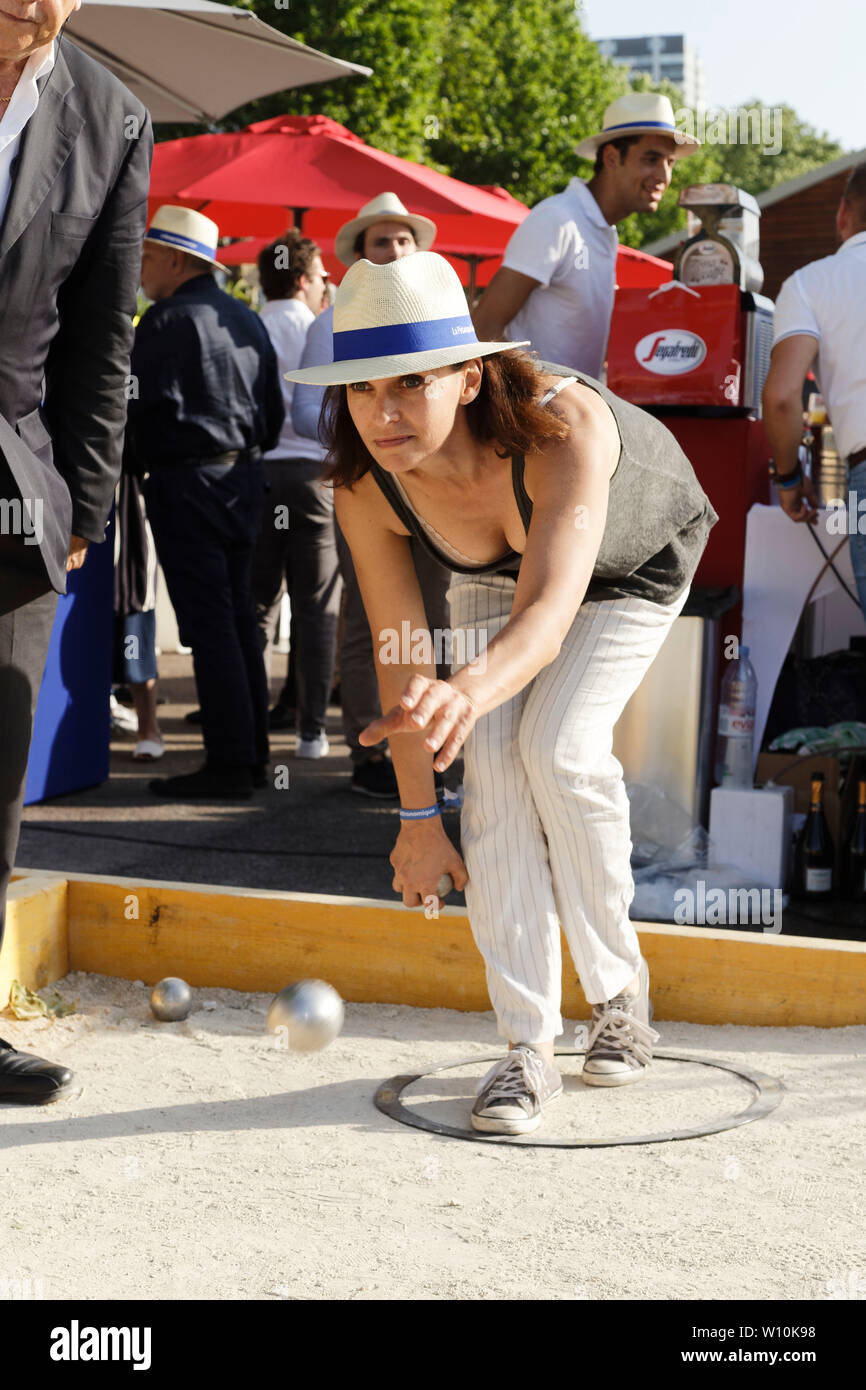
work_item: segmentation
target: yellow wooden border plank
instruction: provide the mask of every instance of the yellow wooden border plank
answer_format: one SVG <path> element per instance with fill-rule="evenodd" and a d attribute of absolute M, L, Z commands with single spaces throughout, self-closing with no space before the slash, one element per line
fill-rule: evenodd
<path fill-rule="evenodd" d="M 3 946 L 0 952 L 0 1008 L 5 1008 L 8 1003 L 12 980 L 17 979 L 31 990 L 38 990 L 65 976 L 69 970 L 67 927 L 67 883 L 63 876 L 34 874 L 16 878 L 10 885 L 7 897 L 6 919 Z"/>
<path fill-rule="evenodd" d="M 486 1011 L 490 1008 L 483 966 L 463 909 L 445 907 L 437 919 L 425 919 L 423 911 L 377 900 L 111 878 L 68 874 L 70 968 L 154 982 L 166 974 L 179 974 L 194 986 L 270 992 L 299 977 L 327 978 L 347 1000 Z M 866 947 L 863 943 L 650 923 L 635 923 L 649 968 L 656 1018 L 714 1024 L 736 1023 L 763 1026 L 845 1026 L 866 1021 Z M 586 1018 L 590 1013 L 564 945 L 563 1014 L 570 1018 Z"/>

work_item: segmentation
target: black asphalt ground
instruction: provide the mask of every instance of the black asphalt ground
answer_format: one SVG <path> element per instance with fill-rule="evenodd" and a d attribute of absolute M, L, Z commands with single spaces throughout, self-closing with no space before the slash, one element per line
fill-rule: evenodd
<path fill-rule="evenodd" d="M 389 856 L 399 829 L 398 803 L 374 801 L 350 791 L 351 765 L 341 732 L 339 708 L 331 707 L 328 717 L 329 756 L 316 762 L 294 759 L 295 734 L 275 731 L 271 737 L 272 764 L 287 768 L 289 787 L 259 789 L 250 801 L 189 804 L 159 801 L 147 788 L 151 777 L 193 771 L 204 761 L 200 732 L 183 718 L 197 703 L 190 656 L 161 656 L 160 692 L 168 701 L 159 711 L 168 752 L 157 764 L 137 764 L 130 757 L 136 741 L 134 734 L 113 734 L 110 779 L 101 785 L 25 808 L 17 865 L 71 872 L 399 901 L 393 890 Z M 783 924 L 785 934 L 866 941 L 866 910 L 835 903 L 823 908 L 786 908 Z M 459 811 L 450 808 L 442 814 L 446 830 L 459 848 Z M 456 788 L 463 772 L 460 760 L 446 772 L 446 782 Z M 465 906 L 464 895 L 452 893 L 448 905 Z M 276 656 L 275 666 L 282 677 L 284 657 Z"/>
<path fill-rule="evenodd" d="M 328 716 L 329 756 L 315 761 L 294 759 L 295 735 L 284 731 L 271 734 L 271 763 L 287 768 L 289 787 L 257 789 L 251 801 L 186 803 L 160 801 L 147 789 L 150 778 L 194 771 L 203 761 L 201 734 L 183 718 L 197 703 L 189 656 L 161 656 L 159 692 L 168 700 L 158 711 L 168 751 L 157 764 L 134 763 L 135 735 L 112 733 L 110 780 L 100 785 L 25 808 L 17 863 L 24 867 L 185 882 L 399 900 L 393 891 L 389 856 L 399 829 L 398 802 L 375 801 L 350 791 L 351 762 L 340 730 L 340 709 L 332 706 Z M 447 810 L 442 819 L 453 840 L 459 844 L 459 811 Z M 446 780 L 459 784 L 460 764 L 447 773 Z M 448 905 L 463 905 L 463 894 L 451 894 Z M 285 657 L 276 656 L 275 666 L 281 676 Z"/>

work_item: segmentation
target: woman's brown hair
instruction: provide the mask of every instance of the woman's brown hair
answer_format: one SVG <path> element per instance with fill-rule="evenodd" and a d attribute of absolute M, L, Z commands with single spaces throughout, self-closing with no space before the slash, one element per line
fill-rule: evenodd
<path fill-rule="evenodd" d="M 540 369 L 524 351 L 512 350 L 484 358 L 480 390 L 474 401 L 464 407 L 469 428 L 474 438 L 483 443 L 495 442 L 499 446 L 496 451 L 501 457 L 534 452 L 550 439 L 562 440 L 568 436 L 569 427 L 555 411 L 538 405 Z M 321 416 L 320 437 L 328 447 L 324 480 L 335 487 L 353 487 L 370 469 L 374 461 L 359 435 L 349 410 L 346 385 L 327 387 Z M 452 366 L 455 372 L 463 363 Z"/>

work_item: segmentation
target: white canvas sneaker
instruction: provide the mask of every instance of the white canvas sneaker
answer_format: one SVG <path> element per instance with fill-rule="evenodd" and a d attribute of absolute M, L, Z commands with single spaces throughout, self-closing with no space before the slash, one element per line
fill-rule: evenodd
<path fill-rule="evenodd" d="M 329 752 L 329 742 L 326 735 L 322 733 L 313 738 L 307 739 L 300 736 L 294 755 L 299 758 L 316 759 L 327 756 Z"/>
<path fill-rule="evenodd" d="M 612 1086 L 632 1083 L 643 1078 L 652 1060 L 652 1045 L 661 1035 L 650 1026 L 649 973 L 646 961 L 641 957 L 638 994 L 634 997 L 621 994 L 606 1003 L 593 1005 L 593 1015 L 581 1077 L 585 1083 L 600 1086 Z"/>
<path fill-rule="evenodd" d="M 138 733 L 138 717 L 134 710 L 123 706 L 116 698 L 112 691 L 109 699 L 110 709 L 110 721 L 112 729 L 116 731 Z"/>
<path fill-rule="evenodd" d="M 477 1098 L 471 1113 L 471 1124 L 474 1129 L 488 1133 L 521 1134 L 535 1130 L 540 1124 L 543 1108 L 563 1092 L 562 1079 L 556 1067 L 548 1065 L 542 1056 L 531 1045 L 519 1043 L 494 1064 L 477 1085 Z"/>

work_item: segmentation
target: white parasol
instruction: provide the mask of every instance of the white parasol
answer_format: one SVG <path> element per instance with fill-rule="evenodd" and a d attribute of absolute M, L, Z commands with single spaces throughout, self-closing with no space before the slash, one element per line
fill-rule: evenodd
<path fill-rule="evenodd" d="M 147 106 L 154 122 L 210 122 L 256 98 L 275 92 L 353 75 L 370 75 L 370 68 L 330 57 L 274 30 L 249 10 L 201 0 L 85 0 L 80 9 L 71 14 L 62 32 L 80 48 L 110 70 Z"/>

